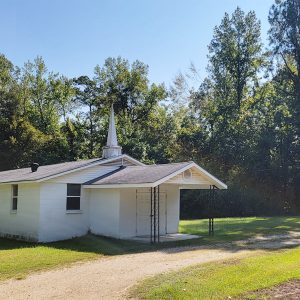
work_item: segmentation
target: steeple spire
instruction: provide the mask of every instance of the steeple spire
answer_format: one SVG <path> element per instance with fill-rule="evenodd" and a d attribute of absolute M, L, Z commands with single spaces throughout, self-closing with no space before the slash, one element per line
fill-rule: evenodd
<path fill-rule="evenodd" d="M 122 154 L 122 149 L 118 144 L 116 131 L 115 122 L 113 105 L 112 104 L 111 109 L 110 116 L 108 133 L 107 138 L 107 142 L 106 146 L 103 147 L 103 158 L 109 158 L 119 156 Z"/>
<path fill-rule="evenodd" d="M 107 137 L 107 142 L 106 146 L 118 146 L 117 136 L 116 131 L 115 123 L 114 112 L 113 106 L 112 104 L 111 108 L 109 124 L 108 136 Z"/>

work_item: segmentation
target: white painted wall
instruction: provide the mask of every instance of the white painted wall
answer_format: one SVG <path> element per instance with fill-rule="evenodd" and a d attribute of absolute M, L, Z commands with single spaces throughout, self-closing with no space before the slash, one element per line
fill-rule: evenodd
<path fill-rule="evenodd" d="M 81 194 L 81 211 L 75 213 L 66 211 L 67 184 L 48 181 L 40 184 L 19 184 L 18 210 L 16 214 L 11 213 L 11 185 L 0 185 L 0 236 L 6 236 L 10 235 L 20 238 L 45 242 L 68 239 L 86 234 L 90 229 L 92 233 L 100 235 L 109 236 L 117 238 L 128 238 L 136 236 L 137 232 L 137 204 L 136 189 L 132 188 L 124 189 L 82 189 Z M 160 234 L 178 232 L 179 216 L 179 204 L 180 194 L 178 185 L 165 184 L 161 186 L 161 192 L 167 195 L 161 197 L 160 218 Z M 146 212 L 147 222 L 145 225 L 145 234 L 149 235 L 150 229 L 150 218 L 148 212 Z M 71 176 L 66 181 L 72 183 Z"/>
<path fill-rule="evenodd" d="M 89 191 L 82 188 L 81 191 L 81 210 L 74 212 L 66 210 L 67 184 L 63 183 L 42 183 L 40 187 L 40 225 L 39 240 L 42 242 L 47 242 L 68 239 L 75 237 L 81 236 L 87 233 L 89 229 L 89 224 L 88 215 L 89 209 L 88 207 Z"/>
<path fill-rule="evenodd" d="M 120 232 L 119 228 L 120 222 L 120 190 L 116 189 L 90 189 L 90 198 L 89 205 L 90 203 L 89 212 L 90 228 L 91 232 L 95 234 L 120 238 Z"/>
<path fill-rule="evenodd" d="M 8 236 L 19 239 L 23 239 L 36 241 L 38 240 L 39 220 L 39 206 L 40 188 L 38 184 L 19 184 L 18 199 L 18 208 L 16 213 L 11 212 L 11 184 L 0 185 L 0 236 Z"/>

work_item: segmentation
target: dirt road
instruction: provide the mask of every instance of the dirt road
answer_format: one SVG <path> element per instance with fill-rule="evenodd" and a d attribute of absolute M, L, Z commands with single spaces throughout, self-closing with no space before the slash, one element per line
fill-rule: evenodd
<path fill-rule="evenodd" d="M 265 239 L 253 239 L 247 242 L 239 242 L 216 247 L 181 247 L 152 252 L 122 255 L 84 263 L 75 264 L 69 267 L 33 274 L 22 280 L 11 280 L 0 283 L 0 299 L 125 299 L 129 288 L 145 277 L 195 264 L 239 257 L 260 251 L 266 248 L 280 248 L 295 245 L 300 245 L 300 235 L 295 236 L 283 237 L 272 237 Z"/>

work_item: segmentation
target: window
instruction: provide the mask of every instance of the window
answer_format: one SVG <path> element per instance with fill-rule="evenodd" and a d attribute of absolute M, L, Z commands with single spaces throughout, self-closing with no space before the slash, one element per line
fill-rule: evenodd
<path fill-rule="evenodd" d="M 11 210 L 13 211 L 17 211 L 18 201 L 18 185 L 12 185 L 12 201 Z"/>
<path fill-rule="evenodd" d="M 81 185 L 79 184 L 67 184 L 67 200 L 66 209 L 69 210 L 80 210 L 80 201 L 81 189 Z"/>

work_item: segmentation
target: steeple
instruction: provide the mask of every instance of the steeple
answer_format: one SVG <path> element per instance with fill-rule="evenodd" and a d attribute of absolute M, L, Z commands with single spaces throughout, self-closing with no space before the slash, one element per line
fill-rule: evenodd
<path fill-rule="evenodd" d="M 122 146 L 121 148 L 118 144 L 116 131 L 115 122 L 113 105 L 112 104 L 111 108 L 109 124 L 109 128 L 107 138 L 107 142 L 106 146 L 103 147 L 103 158 L 109 158 L 119 156 L 122 154 Z"/>

